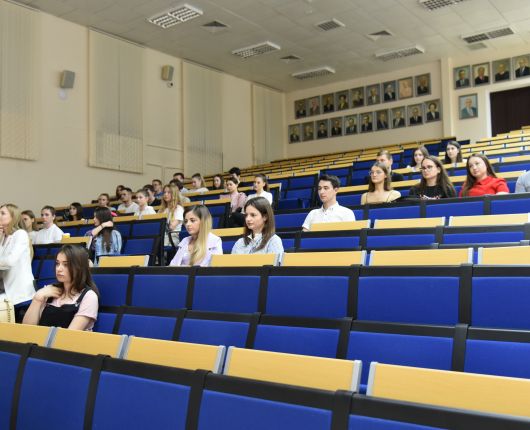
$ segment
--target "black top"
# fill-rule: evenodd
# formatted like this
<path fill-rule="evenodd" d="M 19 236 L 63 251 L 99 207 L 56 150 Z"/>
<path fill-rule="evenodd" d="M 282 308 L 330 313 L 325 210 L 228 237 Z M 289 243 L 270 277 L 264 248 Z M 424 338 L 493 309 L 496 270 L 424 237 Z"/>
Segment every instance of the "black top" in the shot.
<path fill-rule="evenodd" d="M 441 187 L 437 185 L 433 186 L 426 186 L 423 194 L 420 194 L 420 190 L 419 185 L 414 186 L 410 189 L 409 196 L 413 197 L 417 197 L 423 199 L 436 199 L 456 197 L 456 193 L 454 189 L 450 189 L 448 193 L 445 193 Z"/>

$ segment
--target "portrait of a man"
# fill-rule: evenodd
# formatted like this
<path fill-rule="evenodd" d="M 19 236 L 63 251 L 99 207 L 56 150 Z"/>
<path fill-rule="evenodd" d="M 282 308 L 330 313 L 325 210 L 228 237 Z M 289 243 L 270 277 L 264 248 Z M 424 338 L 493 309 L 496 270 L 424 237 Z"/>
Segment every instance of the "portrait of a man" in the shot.
<path fill-rule="evenodd" d="M 459 97 L 459 103 L 460 119 L 467 119 L 474 118 L 478 117 L 478 103 L 477 94 L 472 94 Z"/>
<path fill-rule="evenodd" d="M 307 112 L 306 109 L 306 100 L 299 100 L 295 102 L 295 118 L 301 118 L 306 117 Z"/>
<path fill-rule="evenodd" d="M 290 127 L 289 140 L 290 143 L 295 143 L 300 142 L 301 139 L 300 134 L 301 136 L 300 129 L 300 125 L 291 125 Z"/>
<path fill-rule="evenodd" d="M 423 123 L 423 118 L 422 105 L 420 104 L 415 104 L 417 105 L 412 105 L 408 106 L 409 125 L 411 126 L 424 124 Z"/>
<path fill-rule="evenodd" d="M 320 98 L 321 97 L 317 96 L 309 99 L 309 115 L 318 115 L 321 113 L 320 106 Z"/>
<path fill-rule="evenodd" d="M 362 133 L 369 132 L 373 131 L 372 113 L 365 113 L 360 115 L 362 119 L 361 122 L 361 131 Z"/>
<path fill-rule="evenodd" d="M 395 101 L 397 97 L 396 96 L 396 81 L 391 81 L 383 83 L 384 94 L 383 97 L 384 102 L 388 102 Z"/>
<path fill-rule="evenodd" d="M 501 60 L 493 61 L 492 66 L 493 70 L 495 73 L 494 78 L 494 82 L 506 81 L 511 79 L 510 68 L 510 59 L 506 58 Z"/>
<path fill-rule="evenodd" d="M 320 139 L 327 138 L 328 136 L 328 125 L 327 120 L 323 121 L 317 121 L 318 125 L 317 138 Z"/>
<path fill-rule="evenodd" d="M 380 85 L 378 84 L 374 84 L 376 85 L 371 85 L 367 87 L 367 103 L 368 105 L 372 105 L 380 103 Z"/>
<path fill-rule="evenodd" d="M 337 110 L 344 110 L 349 109 L 348 91 L 342 91 L 337 93 L 336 92 L 337 104 Z"/>
<path fill-rule="evenodd" d="M 455 84 L 455 89 L 465 88 L 470 86 L 470 70 L 471 70 L 470 66 L 462 66 L 453 69 L 453 72 Z"/>
<path fill-rule="evenodd" d="M 400 107 L 392 109 L 392 128 L 396 128 L 405 127 L 405 108 L 403 107 Z"/>
<path fill-rule="evenodd" d="M 515 78 L 522 78 L 528 76 L 530 76 L 530 69 L 529 65 L 530 61 L 530 55 L 525 55 L 517 57 L 516 57 L 512 59 L 513 63 L 513 67 L 515 70 Z"/>
<path fill-rule="evenodd" d="M 338 118 L 332 118 L 331 121 L 331 136 L 334 137 L 338 136 L 342 136 L 342 118 L 340 117 Z"/>
<path fill-rule="evenodd" d="M 345 121 L 346 125 L 345 134 L 348 135 L 356 134 L 357 132 L 357 115 L 346 116 Z"/>
<path fill-rule="evenodd" d="M 388 110 L 381 110 L 376 112 L 377 122 L 377 130 L 386 130 L 389 128 L 388 119 Z"/>
<path fill-rule="evenodd" d="M 314 123 L 312 122 L 308 122 L 303 124 L 302 125 L 303 133 L 302 140 L 305 141 L 309 141 L 314 140 Z"/>
<path fill-rule="evenodd" d="M 474 85 L 477 86 L 487 84 L 489 83 L 489 63 L 481 63 L 483 64 L 474 65 L 473 67 Z"/>
<path fill-rule="evenodd" d="M 333 112 L 335 109 L 334 101 L 334 97 L 333 94 L 327 94 L 322 96 L 323 104 L 323 112 L 326 113 Z"/>
<path fill-rule="evenodd" d="M 431 93 L 430 74 L 423 74 L 415 77 L 416 96 L 420 96 L 427 95 Z"/>
<path fill-rule="evenodd" d="M 351 106 L 355 108 L 355 107 L 359 107 L 364 106 L 365 102 L 365 98 L 364 96 L 365 92 L 364 87 L 359 87 L 351 90 Z"/>

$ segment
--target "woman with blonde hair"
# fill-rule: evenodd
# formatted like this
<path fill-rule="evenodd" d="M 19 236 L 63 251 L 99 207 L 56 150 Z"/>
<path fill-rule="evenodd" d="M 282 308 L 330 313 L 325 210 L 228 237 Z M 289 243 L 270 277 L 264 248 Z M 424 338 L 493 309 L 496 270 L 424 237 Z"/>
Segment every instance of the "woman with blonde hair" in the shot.
<path fill-rule="evenodd" d="M 203 205 L 197 205 L 186 208 L 184 218 L 184 224 L 190 236 L 186 237 L 180 242 L 177 253 L 170 263 L 170 266 L 209 266 L 212 255 L 223 253 L 222 242 L 220 238 L 212 233 L 212 217 L 207 207 Z"/>
<path fill-rule="evenodd" d="M 179 242 L 179 236 L 182 226 L 184 209 L 181 203 L 181 195 L 177 186 L 170 185 L 166 185 L 163 189 L 162 204 L 159 213 L 164 213 L 167 217 L 167 230 L 164 239 L 164 246 L 177 246 Z"/>
<path fill-rule="evenodd" d="M 31 263 L 32 255 L 32 250 L 30 240 L 28 234 L 25 230 L 21 217 L 21 213 L 18 207 L 12 204 L 3 204 L 0 208 L 0 301 L 6 299 L 12 302 L 16 309 L 15 316 L 17 322 L 21 322 L 24 314 L 29 304 L 25 306 L 24 302 L 30 301 L 35 293 Z"/>
<path fill-rule="evenodd" d="M 401 197 L 400 192 L 392 189 L 391 182 L 391 176 L 389 175 L 389 171 L 385 163 L 377 162 L 370 168 L 369 177 L 368 191 L 361 196 L 361 204 L 378 204 L 391 202 Z"/>

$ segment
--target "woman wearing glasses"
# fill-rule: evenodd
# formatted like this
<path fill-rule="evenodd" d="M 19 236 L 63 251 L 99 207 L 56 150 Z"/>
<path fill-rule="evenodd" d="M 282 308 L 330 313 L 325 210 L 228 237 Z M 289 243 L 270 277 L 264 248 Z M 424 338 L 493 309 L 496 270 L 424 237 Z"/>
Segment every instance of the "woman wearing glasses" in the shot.
<path fill-rule="evenodd" d="M 421 168 L 422 176 L 420 182 L 410 189 L 409 196 L 424 199 L 436 199 L 456 197 L 456 193 L 455 189 L 450 181 L 445 169 L 439 159 L 433 156 L 426 156 L 421 163 Z"/>
<path fill-rule="evenodd" d="M 364 193 L 361 197 L 361 204 L 375 204 L 386 203 L 394 201 L 401 197 L 400 192 L 392 189 L 390 176 L 388 172 L 388 169 L 384 163 L 376 162 L 371 168 L 369 174 L 368 192 Z"/>

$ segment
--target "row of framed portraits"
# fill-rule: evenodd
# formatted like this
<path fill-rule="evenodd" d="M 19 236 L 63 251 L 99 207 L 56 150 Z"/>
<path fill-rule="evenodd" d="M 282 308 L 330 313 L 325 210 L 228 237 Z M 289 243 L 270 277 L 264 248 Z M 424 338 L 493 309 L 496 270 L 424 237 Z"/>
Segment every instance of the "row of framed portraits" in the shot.
<path fill-rule="evenodd" d="M 525 78 L 530 76 L 530 54 L 524 55 L 487 62 L 471 65 L 460 66 L 453 69 L 454 87 L 456 89 L 468 88 L 472 86 L 479 86 L 493 83 L 497 83 L 517 79 Z"/>
<path fill-rule="evenodd" d="M 295 143 L 335 137 L 367 133 L 377 131 L 402 128 L 408 126 L 416 126 L 441 120 L 440 100 L 436 99 L 423 103 L 419 103 L 407 106 L 401 106 L 390 109 L 384 109 L 373 112 L 367 112 L 356 114 L 289 125 L 288 130 L 288 135 L 289 143 Z"/>
<path fill-rule="evenodd" d="M 431 94 L 431 79 L 430 72 L 413 77 L 409 77 L 366 86 L 354 88 L 295 101 L 294 103 L 295 117 L 297 119 L 339 111 L 384 103 L 411 98 L 414 96 L 423 96 Z"/>

